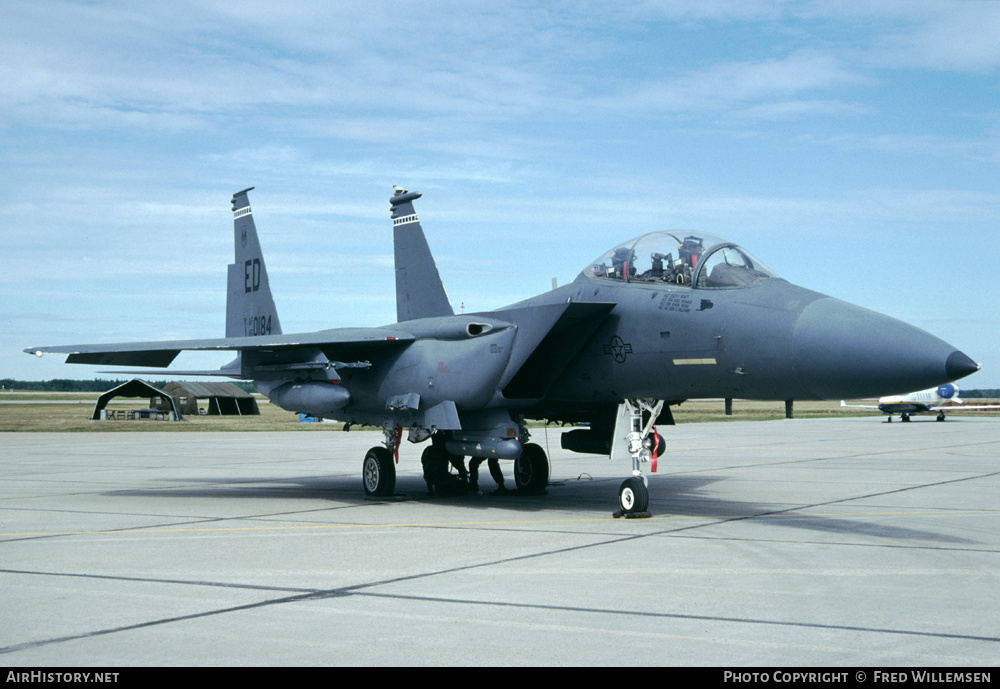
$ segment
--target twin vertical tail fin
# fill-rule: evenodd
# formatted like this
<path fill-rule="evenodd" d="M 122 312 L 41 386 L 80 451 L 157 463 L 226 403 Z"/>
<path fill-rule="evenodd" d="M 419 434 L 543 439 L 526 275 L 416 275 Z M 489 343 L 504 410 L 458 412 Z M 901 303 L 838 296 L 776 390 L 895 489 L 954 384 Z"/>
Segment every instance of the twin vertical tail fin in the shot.
<path fill-rule="evenodd" d="M 422 195 L 418 192 L 408 192 L 397 187 L 390 201 L 392 209 L 397 308 L 397 321 L 401 322 L 421 318 L 451 316 L 454 312 L 449 301 L 412 202 Z"/>
<path fill-rule="evenodd" d="M 273 299 L 249 201 L 247 195 L 253 187 L 233 194 L 232 207 L 234 214 L 235 262 L 228 266 L 226 323 L 226 338 L 273 335 L 281 334 L 281 328 Z"/>
<path fill-rule="evenodd" d="M 226 338 L 278 335 L 282 332 L 272 295 L 248 196 L 251 187 L 233 195 L 235 260 L 228 267 L 226 329 Z M 394 229 L 394 248 L 397 304 L 397 318 L 399 322 L 423 318 L 454 315 L 435 263 L 412 203 L 422 194 L 397 188 L 394 196 L 390 199 Z"/>

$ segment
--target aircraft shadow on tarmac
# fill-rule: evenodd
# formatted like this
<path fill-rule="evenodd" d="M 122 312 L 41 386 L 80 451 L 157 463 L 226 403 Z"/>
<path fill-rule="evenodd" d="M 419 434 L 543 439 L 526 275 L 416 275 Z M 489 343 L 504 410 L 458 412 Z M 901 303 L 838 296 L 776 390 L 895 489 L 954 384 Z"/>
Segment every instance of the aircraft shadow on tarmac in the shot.
<path fill-rule="evenodd" d="M 866 520 L 861 515 L 837 517 L 823 512 L 846 509 L 850 513 L 852 501 L 865 498 L 868 494 L 815 503 L 769 505 L 747 501 L 720 500 L 700 493 L 702 488 L 721 479 L 713 477 L 665 477 L 666 485 L 660 489 L 661 498 L 650 506 L 651 511 L 657 508 L 673 516 L 712 519 L 723 521 L 747 520 L 760 521 L 765 520 L 771 525 L 829 533 L 837 533 L 854 536 L 871 536 L 902 541 L 917 540 L 956 544 L 971 544 L 975 541 L 925 530 L 898 526 Z M 858 505 L 857 511 L 867 514 L 874 514 L 879 509 Z M 801 510 L 814 510 L 814 514 L 802 513 Z"/>
<path fill-rule="evenodd" d="M 552 480 L 544 494 L 531 494 L 515 490 L 497 495 L 487 491 L 449 496 L 429 495 L 424 482 L 420 476 L 399 475 L 394 496 L 383 498 L 366 497 L 360 492 L 357 477 L 327 475 L 277 478 L 249 478 L 245 477 L 169 479 L 184 486 L 110 491 L 104 494 L 110 497 L 225 499 L 257 500 L 288 499 L 333 501 L 347 507 L 412 502 L 432 502 L 455 509 L 457 519 L 461 510 L 503 510 L 524 514 L 568 512 L 611 515 L 607 510 L 609 492 L 613 493 L 619 480 L 614 477 L 594 477 L 583 474 L 575 478 Z M 660 475 L 649 480 L 659 484 L 649 510 L 652 516 L 702 519 L 711 524 L 744 520 L 758 522 L 766 520 L 767 525 L 849 536 L 864 536 L 901 541 L 918 541 L 972 545 L 975 541 L 925 530 L 887 524 L 851 516 L 837 517 L 822 513 L 824 506 L 838 511 L 865 494 L 812 504 L 772 504 L 718 499 L 704 493 L 704 487 L 725 479 L 717 477 Z M 491 480 L 481 481 L 481 488 L 495 488 Z M 798 514 L 798 510 L 820 510 L 817 514 Z M 859 505 L 858 510 L 868 513 L 871 509 Z M 704 526 L 694 521 L 686 528 Z"/>

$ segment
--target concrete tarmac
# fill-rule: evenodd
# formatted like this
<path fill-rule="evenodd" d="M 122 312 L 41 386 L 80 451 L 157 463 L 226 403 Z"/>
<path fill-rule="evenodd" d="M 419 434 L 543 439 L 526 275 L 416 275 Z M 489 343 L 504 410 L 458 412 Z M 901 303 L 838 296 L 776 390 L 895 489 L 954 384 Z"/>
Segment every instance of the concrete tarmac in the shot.
<path fill-rule="evenodd" d="M 663 429 L 669 451 L 649 480 L 651 519 L 613 519 L 619 485 L 631 467 L 560 450 L 558 429 L 536 430 L 533 440 L 549 450 L 553 474 L 547 495 L 428 497 L 421 477 L 418 446 L 403 445 L 395 499 L 365 500 L 360 477 L 363 453 L 382 438 L 380 432 L 0 434 L 0 666 L 293 665 L 435 665 L 992 666 L 1000 654 L 1000 419 L 950 417 L 944 424 L 923 416 L 906 425 L 873 418 L 689 424 Z M 480 485 L 492 484 L 484 464 Z M 502 463 L 511 485 L 512 463 Z"/>

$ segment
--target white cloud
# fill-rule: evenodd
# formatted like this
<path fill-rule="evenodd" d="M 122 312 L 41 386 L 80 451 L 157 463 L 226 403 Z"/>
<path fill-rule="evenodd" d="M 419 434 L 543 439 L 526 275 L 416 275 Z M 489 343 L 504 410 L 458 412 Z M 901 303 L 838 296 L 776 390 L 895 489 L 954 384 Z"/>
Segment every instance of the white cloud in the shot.
<path fill-rule="evenodd" d="M 834 54 L 801 49 L 786 57 L 723 63 L 658 80 L 636 82 L 613 97 L 601 101 L 605 108 L 638 110 L 646 114 L 661 112 L 686 112 L 695 113 L 739 108 L 747 112 L 774 115 L 779 108 L 784 115 L 813 111 L 817 102 L 823 102 L 826 108 L 836 107 L 829 101 L 816 101 L 811 94 L 854 84 L 866 83 L 867 79 L 845 67 Z M 746 111 L 748 105 L 754 110 Z"/>
<path fill-rule="evenodd" d="M 916 9 L 906 3 L 909 8 L 919 10 L 920 23 L 903 29 L 889 29 L 872 51 L 875 58 L 880 64 L 901 68 L 964 72 L 984 74 L 995 72 L 1000 66 L 1000 2 L 937 2 L 933 3 L 916 3 Z"/>

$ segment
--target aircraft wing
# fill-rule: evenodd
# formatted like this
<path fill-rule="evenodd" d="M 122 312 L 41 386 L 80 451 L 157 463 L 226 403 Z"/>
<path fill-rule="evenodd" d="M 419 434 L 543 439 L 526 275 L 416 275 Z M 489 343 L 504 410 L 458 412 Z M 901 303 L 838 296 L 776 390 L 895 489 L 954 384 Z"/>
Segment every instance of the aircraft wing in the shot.
<path fill-rule="evenodd" d="M 50 353 L 67 353 L 66 363 L 152 367 L 167 367 L 181 351 L 237 351 L 279 352 L 306 348 L 319 350 L 329 357 L 339 355 L 346 351 L 356 354 L 381 350 L 410 343 L 416 338 L 405 331 L 386 328 L 341 328 L 310 333 L 241 337 L 102 344 L 71 345 L 26 348 L 24 352 L 38 356 Z"/>
<path fill-rule="evenodd" d="M 851 408 L 874 409 L 879 409 L 879 407 L 875 405 L 852 405 L 846 404 L 845 400 L 841 400 L 841 407 Z"/>

